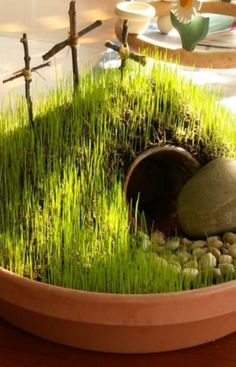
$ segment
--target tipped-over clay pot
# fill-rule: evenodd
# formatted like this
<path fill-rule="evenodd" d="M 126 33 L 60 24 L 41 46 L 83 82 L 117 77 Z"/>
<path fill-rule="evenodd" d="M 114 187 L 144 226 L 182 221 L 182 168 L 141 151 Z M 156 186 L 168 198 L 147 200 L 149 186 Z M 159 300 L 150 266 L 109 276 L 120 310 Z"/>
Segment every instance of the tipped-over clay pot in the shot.
<path fill-rule="evenodd" d="M 143 213 L 145 217 L 147 230 L 151 231 L 157 228 L 170 235 L 182 232 L 177 217 L 177 199 L 181 190 L 188 180 L 197 172 L 200 167 L 199 162 L 188 152 L 183 148 L 168 144 L 165 145 L 157 145 L 144 151 L 138 155 L 129 168 L 125 181 L 125 194 L 128 202 L 131 206 L 131 217 L 135 215 L 136 204 L 138 201 L 138 209 L 140 214 Z"/>

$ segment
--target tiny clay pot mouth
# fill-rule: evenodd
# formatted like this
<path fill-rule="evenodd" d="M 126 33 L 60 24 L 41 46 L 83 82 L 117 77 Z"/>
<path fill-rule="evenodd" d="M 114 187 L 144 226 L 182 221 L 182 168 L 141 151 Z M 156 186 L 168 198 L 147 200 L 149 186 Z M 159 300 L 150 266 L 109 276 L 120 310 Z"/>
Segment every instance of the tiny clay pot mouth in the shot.
<path fill-rule="evenodd" d="M 130 210 L 131 222 L 135 222 L 137 216 L 137 225 L 140 227 L 144 218 L 146 228 L 149 233 L 157 229 L 164 232 L 167 235 L 174 235 L 183 233 L 177 218 L 177 199 L 181 190 L 188 180 L 197 172 L 200 167 L 199 162 L 188 152 L 183 148 L 171 145 L 162 145 L 153 147 L 143 152 L 134 160 L 129 169 L 125 181 L 125 193 L 127 201 L 130 206 Z M 136 208 L 139 213 L 136 214 Z"/>

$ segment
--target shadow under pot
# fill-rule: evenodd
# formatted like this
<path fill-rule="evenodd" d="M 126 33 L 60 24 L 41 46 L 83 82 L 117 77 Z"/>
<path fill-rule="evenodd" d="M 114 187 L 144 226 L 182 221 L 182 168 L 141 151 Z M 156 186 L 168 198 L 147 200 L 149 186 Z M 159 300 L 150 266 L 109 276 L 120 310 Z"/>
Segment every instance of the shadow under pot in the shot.
<path fill-rule="evenodd" d="M 188 152 L 182 148 L 171 145 L 166 145 L 162 146 L 155 146 L 143 152 L 134 160 L 129 169 L 125 181 L 125 190 L 126 198 L 130 206 L 132 222 L 134 223 L 136 217 L 138 226 L 143 226 L 150 232 L 156 229 L 163 231 L 167 235 L 174 235 L 182 233 L 177 217 L 177 198 L 182 188 L 185 184 L 197 171 L 200 167 L 199 162 Z"/>

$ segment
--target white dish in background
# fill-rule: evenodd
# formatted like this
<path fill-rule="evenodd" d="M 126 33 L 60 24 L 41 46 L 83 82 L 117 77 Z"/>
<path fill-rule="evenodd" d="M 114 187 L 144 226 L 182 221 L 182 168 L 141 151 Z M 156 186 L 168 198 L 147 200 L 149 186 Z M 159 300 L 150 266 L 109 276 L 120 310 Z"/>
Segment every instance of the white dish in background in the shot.
<path fill-rule="evenodd" d="M 115 13 L 119 18 L 119 23 L 122 28 L 123 19 L 128 19 L 129 33 L 138 34 L 143 33 L 147 28 L 151 20 L 155 15 L 156 12 L 154 7 L 145 2 L 139 1 L 131 2 L 133 1 L 125 1 L 117 4 L 115 8 Z"/>

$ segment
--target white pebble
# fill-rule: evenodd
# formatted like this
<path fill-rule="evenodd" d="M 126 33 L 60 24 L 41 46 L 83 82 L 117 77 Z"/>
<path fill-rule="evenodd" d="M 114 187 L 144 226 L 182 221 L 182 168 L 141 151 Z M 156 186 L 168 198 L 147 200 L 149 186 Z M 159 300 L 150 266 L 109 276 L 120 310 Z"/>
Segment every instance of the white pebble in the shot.
<path fill-rule="evenodd" d="M 179 248 L 180 242 L 180 238 L 178 237 L 174 237 L 167 239 L 167 240 L 165 244 L 165 246 L 168 250 L 169 249 L 173 251 Z"/>
<path fill-rule="evenodd" d="M 156 245 L 161 246 L 163 246 L 165 243 L 165 234 L 163 232 L 157 231 L 155 231 L 151 233 L 151 242 Z"/>
<path fill-rule="evenodd" d="M 192 255 L 198 259 L 202 257 L 202 256 L 208 252 L 208 249 L 206 248 L 196 248 L 192 251 Z"/>
<path fill-rule="evenodd" d="M 235 268 L 233 264 L 226 263 L 222 263 L 218 265 L 218 267 L 220 270 L 223 276 L 224 275 L 231 275 L 235 272 Z"/>
<path fill-rule="evenodd" d="M 232 245 L 232 244 L 236 243 L 236 234 L 232 232 L 226 232 L 222 237 L 223 241 L 228 243 Z"/>
<path fill-rule="evenodd" d="M 215 247 L 210 247 L 208 250 L 208 252 L 212 253 L 217 259 L 221 256 L 221 253 L 219 249 Z"/>
<path fill-rule="evenodd" d="M 217 263 L 217 259 L 216 258 L 213 254 L 209 253 L 205 253 L 207 254 L 204 254 L 201 258 L 199 263 L 202 270 L 203 268 L 203 270 L 216 267 Z"/>
<path fill-rule="evenodd" d="M 212 238 L 210 241 L 208 238 L 207 242 L 208 246 L 213 247 L 219 249 L 221 249 L 223 246 L 224 245 L 222 241 L 221 240 Z"/>
<path fill-rule="evenodd" d="M 207 245 L 206 241 L 201 240 L 197 240 L 193 242 L 191 246 L 190 245 L 191 250 L 193 250 L 197 248 L 203 248 L 207 246 Z"/>
<path fill-rule="evenodd" d="M 184 269 L 183 270 L 183 275 L 190 280 L 193 280 L 198 276 L 199 272 L 197 269 L 193 268 L 186 268 Z"/>
<path fill-rule="evenodd" d="M 218 259 L 219 264 L 231 264 L 233 263 L 233 259 L 232 256 L 228 255 L 221 255 Z"/>
<path fill-rule="evenodd" d="M 184 265 L 184 268 L 191 268 L 198 269 L 199 265 L 198 266 L 198 261 L 196 260 L 192 260 L 188 262 Z"/>
<path fill-rule="evenodd" d="M 234 244 L 230 246 L 228 250 L 230 256 L 233 256 L 231 257 L 236 258 L 236 244 Z"/>

